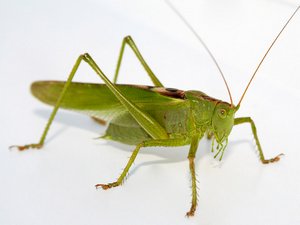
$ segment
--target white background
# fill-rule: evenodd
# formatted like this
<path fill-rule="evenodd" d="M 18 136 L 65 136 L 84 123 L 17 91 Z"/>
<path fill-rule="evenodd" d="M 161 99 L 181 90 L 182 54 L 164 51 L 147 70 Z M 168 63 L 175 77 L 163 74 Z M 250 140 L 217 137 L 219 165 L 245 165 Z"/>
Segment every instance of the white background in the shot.
<path fill-rule="evenodd" d="M 215 160 L 210 152 L 210 141 L 202 140 L 199 147 L 196 161 L 199 184 L 199 202 L 195 218 L 186 219 L 185 214 L 190 207 L 191 195 L 187 155 L 188 147 L 143 149 L 137 158 L 126 183 L 122 186 L 109 191 L 95 190 L 94 184 L 114 181 L 125 165 L 133 147 L 106 141 L 92 139 L 104 133 L 105 128 L 94 123 L 90 118 L 67 111 L 60 111 L 48 135 L 45 147 L 40 151 L 31 150 L 22 152 L 8 150 L 9 145 L 37 142 L 52 109 L 40 103 L 31 96 L 29 90 L 30 83 L 36 80 L 65 80 L 79 53 L 89 52 L 108 76 L 112 78 L 122 38 L 130 33 L 150 66 L 164 84 L 169 87 L 201 90 L 214 97 L 229 101 L 226 90 L 219 74 L 208 55 L 185 26 L 163 1 L 111 0 L 64 1 L 0 0 L 0 104 L 0 224 L 4 225 L 125 224 L 194 224 L 211 225 L 284 224 L 295 225 L 300 223 L 300 151 L 299 147 L 300 81 L 300 13 L 296 16 L 282 35 L 260 70 L 244 100 L 237 116 L 251 116 L 257 124 L 258 132 L 266 157 L 274 156 L 282 152 L 286 154 L 279 163 L 264 166 L 259 162 L 249 125 L 241 125 L 234 128 L 222 164 Z M 249 79 L 260 59 L 273 39 L 300 2 L 289 0 L 259 0 L 255 1 L 231 0 L 204 0 L 184 1 L 174 0 L 173 2 L 187 18 L 206 42 L 222 67 L 232 91 L 235 103 L 237 103 Z M 132 52 L 126 51 L 121 71 L 121 83 L 151 84 Z M 75 81 L 101 82 L 83 62 Z"/>

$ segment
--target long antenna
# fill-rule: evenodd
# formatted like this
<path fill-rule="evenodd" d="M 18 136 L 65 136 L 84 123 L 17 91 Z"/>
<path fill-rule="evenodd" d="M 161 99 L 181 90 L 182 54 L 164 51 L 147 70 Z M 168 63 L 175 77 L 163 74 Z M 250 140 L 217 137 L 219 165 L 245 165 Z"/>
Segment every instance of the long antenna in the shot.
<path fill-rule="evenodd" d="M 188 28 L 200 42 L 208 53 L 213 61 L 217 67 L 222 77 L 225 84 L 230 98 L 231 106 L 233 106 L 233 102 L 231 93 L 229 87 L 227 83 L 224 75 L 222 71 L 215 58 L 205 43 L 202 39 L 194 29 L 183 16 L 171 2 L 167 0 L 164 1 L 167 3 L 167 4 L 177 15 Z"/>
<path fill-rule="evenodd" d="M 271 44 L 266 52 L 258 65 L 251 78 L 245 89 L 244 93 L 243 93 L 239 102 L 237 106 L 238 109 L 240 105 L 250 85 L 256 74 L 266 57 L 273 46 L 279 37 L 291 20 L 297 12 L 299 10 L 300 6 L 299 5 L 292 15 L 285 24 L 281 30 Z"/>

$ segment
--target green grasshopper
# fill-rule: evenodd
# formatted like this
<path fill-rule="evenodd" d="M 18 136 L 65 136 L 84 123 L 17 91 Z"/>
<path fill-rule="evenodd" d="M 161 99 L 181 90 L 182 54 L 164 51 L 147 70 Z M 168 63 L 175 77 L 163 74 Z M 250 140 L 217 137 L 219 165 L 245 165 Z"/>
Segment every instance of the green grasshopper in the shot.
<path fill-rule="evenodd" d="M 33 148 L 38 149 L 42 147 L 51 124 L 59 108 L 68 109 L 89 115 L 100 123 L 108 122 L 108 127 L 105 134 L 102 138 L 136 146 L 127 164 L 119 177 L 115 182 L 104 184 L 97 184 L 95 188 L 109 189 L 123 184 L 124 179 L 142 147 L 159 146 L 169 147 L 190 145 L 188 156 L 192 185 L 192 199 L 191 206 L 186 215 L 193 216 L 196 210 L 197 200 L 196 174 L 194 161 L 200 139 L 206 135 L 212 138 L 212 151 L 217 150 L 215 156 L 221 160 L 227 145 L 229 136 L 233 126 L 246 123 L 250 124 L 259 153 L 260 161 L 264 164 L 280 161 L 280 155 L 270 159 L 266 159 L 259 141 L 255 124 L 251 117 L 234 118 L 247 91 L 249 86 L 266 56 L 286 26 L 298 10 L 299 6 L 277 36 L 261 60 L 237 105 L 233 104 L 232 97 L 224 76 L 215 59 L 201 39 L 172 5 L 171 6 L 202 43 L 215 62 L 225 83 L 230 99 L 230 103 L 213 98 L 200 91 L 186 91 L 170 88 L 165 88 L 152 71 L 144 59 L 132 38 L 128 36 L 123 39 L 113 82 L 111 82 L 88 53 L 80 55 L 72 69 L 66 82 L 54 81 L 38 81 L 33 83 L 31 87 L 32 94 L 44 103 L 55 106 L 38 143 L 19 146 L 12 146 L 22 150 Z M 117 80 L 126 44 L 131 48 L 151 79 L 154 86 L 117 84 Z M 82 61 L 86 62 L 104 82 L 104 84 L 78 83 L 72 82 L 78 68 Z M 217 146 L 213 147 L 216 141 Z"/>

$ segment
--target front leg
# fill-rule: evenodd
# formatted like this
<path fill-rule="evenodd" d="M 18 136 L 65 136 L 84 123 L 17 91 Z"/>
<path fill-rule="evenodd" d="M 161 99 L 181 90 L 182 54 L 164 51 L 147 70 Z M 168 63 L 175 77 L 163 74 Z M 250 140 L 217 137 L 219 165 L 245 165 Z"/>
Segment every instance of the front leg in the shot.
<path fill-rule="evenodd" d="M 239 118 L 235 118 L 234 121 L 234 125 L 237 125 L 245 123 L 250 123 L 251 125 L 252 132 L 254 136 L 259 153 L 260 159 L 263 164 L 266 164 L 276 162 L 280 160 L 280 156 L 284 155 L 282 154 L 280 154 L 273 158 L 269 159 L 265 159 L 260 143 L 258 138 L 257 133 L 256 127 L 254 121 L 250 118 L 252 117 L 243 117 Z"/>

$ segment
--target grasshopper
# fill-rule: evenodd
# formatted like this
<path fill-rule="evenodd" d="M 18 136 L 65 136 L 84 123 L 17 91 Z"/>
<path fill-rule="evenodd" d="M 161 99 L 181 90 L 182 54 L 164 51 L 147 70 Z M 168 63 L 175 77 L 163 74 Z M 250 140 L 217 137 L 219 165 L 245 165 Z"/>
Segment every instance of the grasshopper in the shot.
<path fill-rule="evenodd" d="M 118 179 L 114 182 L 103 184 L 95 184 L 96 188 L 101 188 L 105 190 L 122 185 L 127 174 L 142 147 L 161 146 L 169 147 L 190 145 L 188 156 L 192 187 L 192 197 L 191 206 L 186 215 L 193 216 L 197 206 L 197 194 L 195 165 L 194 161 L 199 142 L 205 135 L 212 138 L 212 151 L 217 150 L 214 156 L 222 159 L 233 126 L 247 123 L 251 125 L 252 130 L 259 154 L 260 160 L 263 164 L 273 163 L 279 161 L 281 154 L 269 159 L 265 158 L 257 133 L 256 126 L 251 117 L 244 117 L 234 118 L 248 89 L 259 68 L 272 47 L 282 32 L 299 9 L 299 6 L 286 23 L 272 43 L 258 65 L 236 106 L 233 103 L 231 93 L 224 76 L 215 59 L 203 41 L 175 8 L 170 5 L 182 20 L 202 43 L 214 61 L 220 72 L 225 83 L 230 99 L 230 103 L 211 97 L 200 91 L 187 91 L 171 88 L 165 88 L 147 64 L 132 38 L 128 36 L 123 39 L 118 59 L 113 82 L 111 82 L 88 53 L 80 55 L 70 73 L 66 82 L 56 81 L 36 81 L 31 86 L 32 94 L 44 103 L 55 106 L 38 143 L 19 146 L 11 146 L 17 148 L 21 151 L 29 148 L 40 149 L 44 144 L 46 136 L 59 108 L 71 110 L 86 114 L 102 124 L 108 122 L 108 128 L 102 138 L 136 146 L 130 158 Z M 125 48 L 127 45 L 131 48 L 152 81 L 154 86 L 117 84 L 118 77 Z M 105 84 L 77 83 L 72 81 L 82 61 L 86 62 L 102 80 Z"/>

